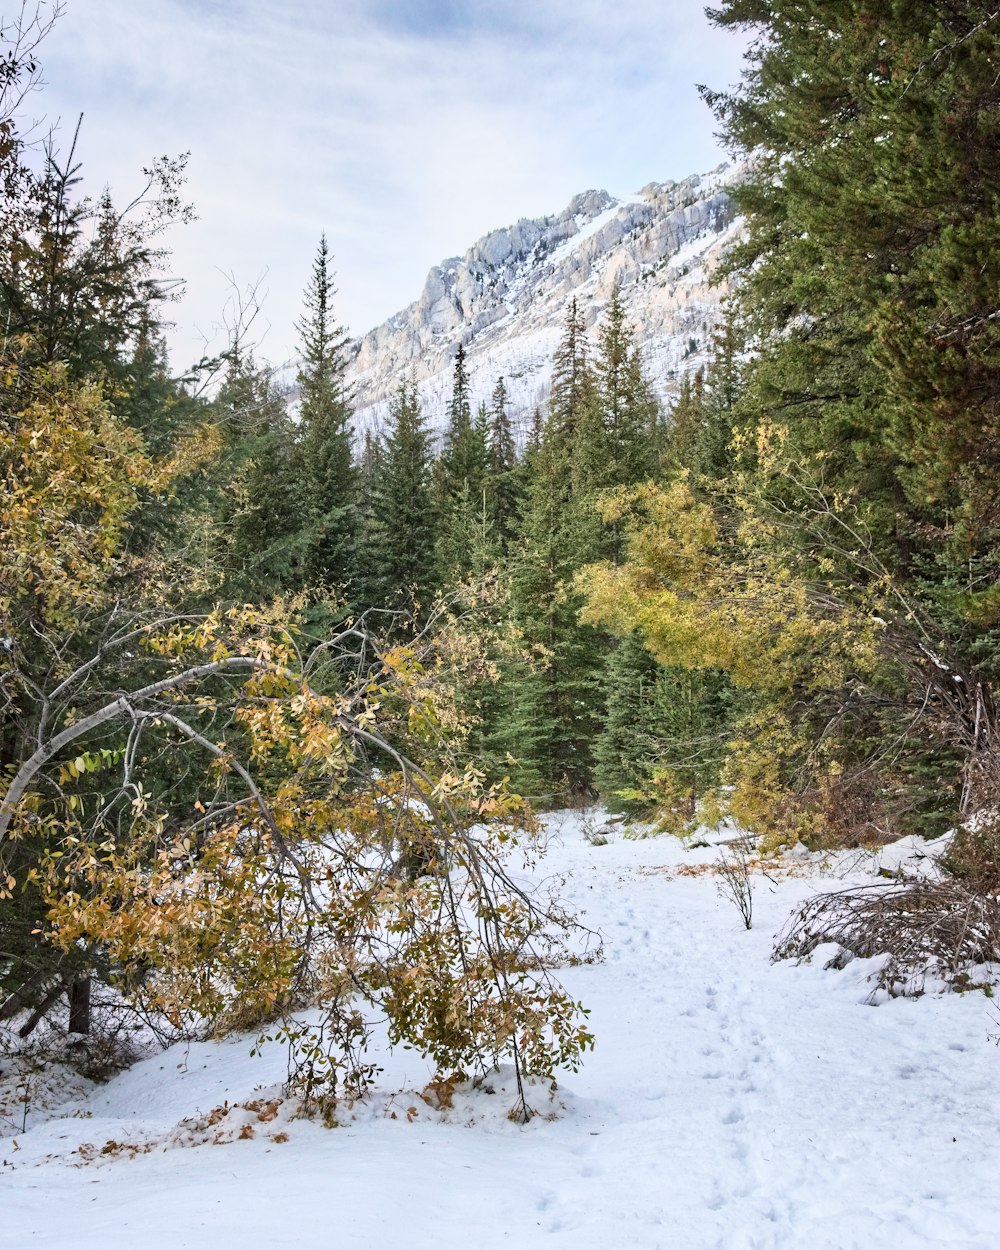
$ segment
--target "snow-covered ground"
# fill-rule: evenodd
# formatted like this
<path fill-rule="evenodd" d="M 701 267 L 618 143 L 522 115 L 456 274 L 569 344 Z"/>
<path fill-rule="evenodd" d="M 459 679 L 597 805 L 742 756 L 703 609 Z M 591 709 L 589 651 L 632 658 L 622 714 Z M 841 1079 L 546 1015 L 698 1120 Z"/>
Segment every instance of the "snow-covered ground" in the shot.
<path fill-rule="evenodd" d="M 1000 1030 L 994 1003 L 980 992 L 867 1004 L 869 966 L 856 961 L 841 971 L 769 962 L 772 939 L 798 900 L 837 883 L 814 860 L 799 861 L 756 883 L 754 929 L 748 933 L 706 866 L 717 854 L 710 847 L 688 852 L 670 837 L 590 845 L 576 816 L 554 817 L 545 873 L 568 873 L 567 894 L 605 938 L 605 961 L 565 969 L 564 983 L 590 1006 L 598 1046 L 580 1073 L 563 1078 L 556 1102 L 537 1092 L 546 1113 L 522 1127 L 506 1119 L 509 1092 L 459 1094 L 452 1111 L 438 1112 L 418 1097 L 427 1072 L 409 1053 L 389 1059 L 375 1096 L 339 1129 L 291 1119 L 267 1091 L 282 1079 L 284 1060 L 276 1048 L 252 1059 L 248 1038 L 176 1048 L 141 1063 L 49 1119 L 0 1130 L 0 1246 L 79 1250 L 216 1250 L 294 1247 L 298 1250 L 490 1250 L 495 1247 L 589 1250 L 907 1250 L 911 1247 L 991 1248 L 1000 1243 L 1000 1121 L 995 1093 L 1000 1056 L 991 1036 Z M 835 870 L 863 876 L 866 865 L 840 863 Z"/>

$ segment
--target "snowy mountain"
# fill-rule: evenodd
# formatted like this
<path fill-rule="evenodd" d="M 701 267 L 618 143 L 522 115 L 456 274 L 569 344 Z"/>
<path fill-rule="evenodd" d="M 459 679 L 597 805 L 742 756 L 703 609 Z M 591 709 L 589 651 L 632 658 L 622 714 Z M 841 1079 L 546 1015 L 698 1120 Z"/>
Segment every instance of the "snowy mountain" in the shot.
<path fill-rule="evenodd" d="M 568 303 L 576 297 L 591 335 L 596 337 L 611 292 L 617 283 L 658 393 L 669 397 L 682 373 L 704 361 L 725 289 L 708 285 L 726 249 L 740 236 L 742 223 L 727 192 L 743 171 L 725 163 L 710 173 L 676 182 L 651 183 L 634 195 L 617 200 L 607 192 L 591 190 L 576 196 L 562 213 L 495 230 L 474 244 L 463 256 L 447 259 L 430 271 L 420 298 L 357 342 L 351 370 L 359 429 L 382 426 L 390 399 L 402 380 L 416 380 L 425 415 L 439 431 L 445 423 L 454 355 L 460 342 L 465 345 L 474 400 L 488 399 L 499 375 L 505 377 L 515 422 L 524 426 L 548 392 L 553 352 L 559 340 Z"/>

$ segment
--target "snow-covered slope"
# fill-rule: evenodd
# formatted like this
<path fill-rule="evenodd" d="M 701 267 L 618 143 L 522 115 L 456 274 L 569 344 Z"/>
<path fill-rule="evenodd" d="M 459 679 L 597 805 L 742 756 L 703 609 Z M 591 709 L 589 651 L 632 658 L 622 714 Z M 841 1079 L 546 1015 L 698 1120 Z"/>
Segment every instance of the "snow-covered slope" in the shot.
<path fill-rule="evenodd" d="M 755 879 L 755 924 L 748 933 L 711 870 L 717 848 L 686 850 L 675 839 L 589 841 L 578 813 L 549 817 L 550 850 L 540 874 L 566 874 L 566 897 L 605 938 L 605 961 L 560 970 L 568 990 L 588 1004 L 598 1047 L 579 1073 L 563 1077 L 555 1099 L 537 1090 L 540 1116 L 523 1127 L 505 1118 L 514 1090 L 485 1086 L 443 1113 L 420 1098 L 429 1070 L 411 1051 L 374 1056 L 386 1068 L 369 1100 L 345 1111 L 340 1129 L 292 1119 L 272 1088 L 284 1077 L 284 1054 L 277 1045 L 252 1060 L 249 1037 L 176 1048 L 146 1060 L 53 1118 L 17 1115 L 0 1127 L 0 1245 L 16 1250 L 238 1250 L 384 1250 L 619 1250 L 994 1250 L 1000 1225 L 1000 1141 L 995 1102 L 997 1012 L 982 992 L 868 1003 L 876 961 L 855 960 L 842 970 L 769 961 L 773 936 L 801 900 L 843 883 L 830 870 L 871 882 L 878 860 L 827 864 L 808 856 Z"/>
<path fill-rule="evenodd" d="M 465 343 L 474 399 L 488 399 L 498 376 L 505 376 L 514 416 L 523 424 L 548 392 L 553 352 L 560 336 L 568 302 L 575 297 L 591 334 L 595 336 L 613 287 L 617 284 L 660 395 L 670 395 L 681 371 L 701 363 L 709 344 L 724 288 L 708 285 L 723 254 L 742 230 L 727 190 L 742 172 L 738 166 L 723 165 L 709 174 L 677 182 L 651 183 L 634 195 L 617 200 L 605 191 L 588 191 L 576 196 L 562 213 L 491 232 L 464 253 L 432 268 L 419 299 L 356 343 L 351 376 L 356 391 L 358 428 L 382 425 L 391 396 L 403 380 L 416 380 L 425 414 L 438 430 L 443 426 L 451 384 L 451 368 L 458 343 Z"/>

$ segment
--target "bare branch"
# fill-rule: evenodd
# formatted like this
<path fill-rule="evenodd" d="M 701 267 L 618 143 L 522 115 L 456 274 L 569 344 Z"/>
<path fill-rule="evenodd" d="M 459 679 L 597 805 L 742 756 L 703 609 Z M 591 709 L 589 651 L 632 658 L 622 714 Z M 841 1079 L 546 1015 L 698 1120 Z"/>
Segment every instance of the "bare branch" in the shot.
<path fill-rule="evenodd" d="M 263 661 L 247 656 L 235 656 L 193 667 L 173 676 L 120 696 L 66 728 L 42 744 L 19 768 L 0 804 L 0 844 L 5 839 L 18 806 L 41 769 L 68 746 L 108 721 L 134 715 L 135 707 L 151 700 L 164 693 L 220 673 L 253 670 L 259 671 L 268 667 Z"/>

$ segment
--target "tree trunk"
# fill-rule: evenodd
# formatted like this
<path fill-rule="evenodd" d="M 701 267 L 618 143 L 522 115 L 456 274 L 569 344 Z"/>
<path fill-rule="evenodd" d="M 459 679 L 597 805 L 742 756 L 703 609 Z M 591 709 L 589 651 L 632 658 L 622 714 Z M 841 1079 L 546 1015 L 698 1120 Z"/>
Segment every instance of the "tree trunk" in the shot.
<path fill-rule="evenodd" d="M 89 1035 L 91 1026 L 91 977 L 87 975 L 78 978 L 69 985 L 69 1022 L 68 1029 L 70 1033 Z"/>
<path fill-rule="evenodd" d="M 23 1040 L 30 1036 L 35 1029 L 65 990 L 65 982 L 59 981 L 49 990 L 46 996 L 35 1009 L 29 1019 L 20 1029 L 18 1033 L 19 1038 Z"/>

